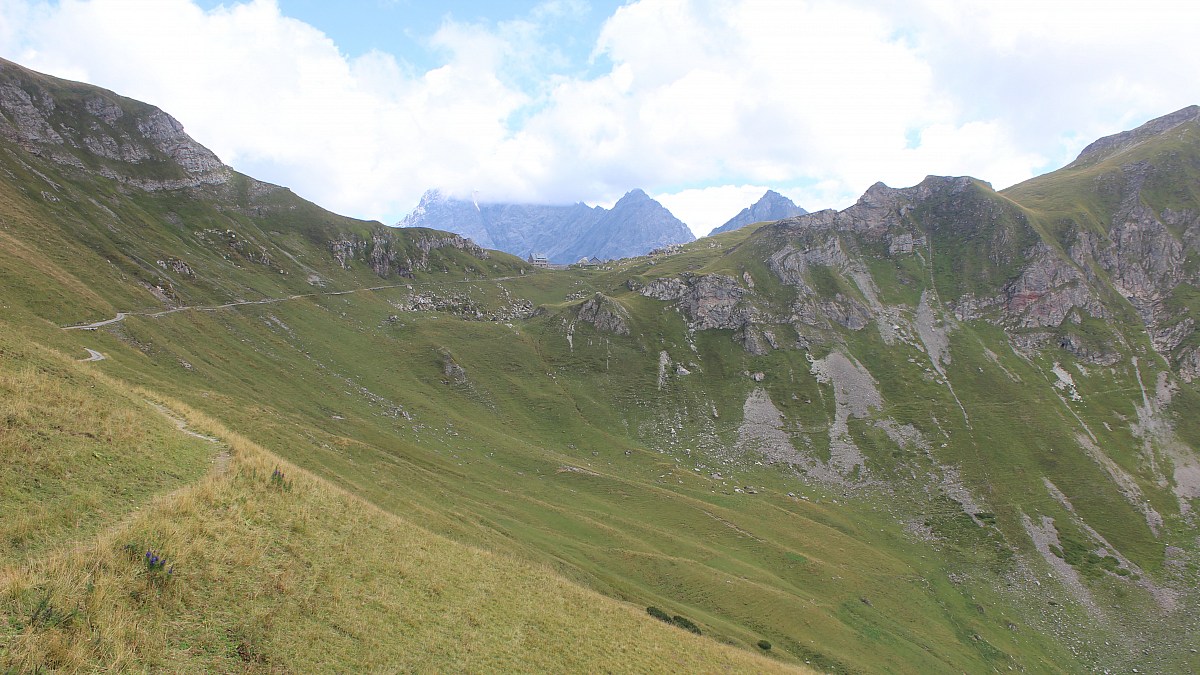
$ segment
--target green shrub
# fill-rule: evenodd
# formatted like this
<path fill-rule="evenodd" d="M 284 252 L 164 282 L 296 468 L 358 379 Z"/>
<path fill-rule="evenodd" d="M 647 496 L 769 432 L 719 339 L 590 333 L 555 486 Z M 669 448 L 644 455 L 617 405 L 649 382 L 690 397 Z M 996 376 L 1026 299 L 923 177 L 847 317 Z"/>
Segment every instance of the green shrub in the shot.
<path fill-rule="evenodd" d="M 769 651 L 772 647 L 771 643 L 764 639 L 762 639 L 757 642 L 757 646 L 761 649 L 765 651 Z"/>
<path fill-rule="evenodd" d="M 655 618 L 668 623 L 672 622 L 670 615 L 658 608 L 653 606 L 649 606 L 646 611 L 651 616 Z"/>
<path fill-rule="evenodd" d="M 700 628 L 693 622 L 687 618 L 676 614 L 671 620 L 672 623 L 677 626 L 698 635 L 702 634 Z"/>

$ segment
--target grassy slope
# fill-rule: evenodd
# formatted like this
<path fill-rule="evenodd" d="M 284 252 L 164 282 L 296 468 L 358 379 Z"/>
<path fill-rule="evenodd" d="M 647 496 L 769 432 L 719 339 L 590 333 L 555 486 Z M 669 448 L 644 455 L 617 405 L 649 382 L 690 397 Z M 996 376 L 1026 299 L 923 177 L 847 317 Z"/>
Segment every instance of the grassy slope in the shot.
<path fill-rule="evenodd" d="M 626 342 L 578 331 L 573 353 L 552 318 L 514 331 L 500 323 L 463 323 L 446 316 L 403 315 L 402 325 L 379 325 L 390 308 L 379 297 L 333 298 L 326 304 L 299 303 L 225 313 L 128 321 L 125 340 L 156 346 L 151 373 L 119 340 L 98 336 L 114 355 L 113 372 L 143 379 L 208 411 L 391 511 L 420 514 L 424 522 L 457 538 L 544 560 L 608 593 L 682 612 L 712 631 L 749 646 L 764 635 L 784 654 L 832 667 L 941 669 L 952 663 L 980 664 L 1012 652 L 1021 662 L 1053 662 L 1057 650 L 1032 634 L 1018 648 L 1006 626 L 1012 612 L 964 622 L 959 607 L 970 607 L 970 594 L 990 595 L 982 583 L 968 591 L 926 581 L 944 577 L 943 562 L 922 560 L 925 551 L 895 534 L 893 516 L 861 503 L 851 511 L 786 497 L 797 486 L 773 471 L 748 467 L 738 477 L 759 487 L 761 497 L 747 498 L 691 469 L 701 459 L 680 466 L 679 447 L 657 450 L 629 431 L 653 423 L 664 408 L 691 407 L 711 395 L 705 388 L 670 392 L 652 404 L 655 357 Z M 747 391 L 736 361 L 744 358 L 722 334 L 697 337 L 709 386 Z M 469 385 L 444 384 L 440 351 L 446 350 L 468 371 Z M 402 402 L 414 420 L 389 418 L 358 386 Z M 735 434 L 741 399 L 732 394 L 719 400 L 725 437 Z M 754 367 L 805 373 L 801 355 L 779 353 Z M 1007 646 L 993 652 L 978 652 L 978 635 Z M 304 349 L 323 356 L 320 364 L 296 356 Z M 565 465 L 586 468 L 597 476 L 561 470 Z M 602 360 L 611 362 L 609 375 L 597 378 Z M 193 365 L 192 371 L 177 367 L 180 357 Z M 269 315 L 291 330 L 263 321 Z M 667 342 L 673 354 L 687 348 Z M 290 363 L 285 372 L 270 363 Z"/>
<path fill-rule="evenodd" d="M 96 600 L 90 589 L 54 586 L 78 577 L 59 566 L 122 558 L 117 547 L 135 525 L 119 525 L 156 495 L 195 481 L 212 457 L 206 442 L 181 434 L 146 404 L 117 380 L 84 378 L 81 372 L 110 370 L 123 355 L 133 359 L 133 381 L 153 384 L 152 372 L 183 363 L 168 356 L 214 330 L 212 343 L 195 343 L 196 370 L 230 375 L 225 393 L 204 391 L 232 408 L 260 413 L 266 429 L 284 426 L 274 414 L 284 411 L 307 422 L 298 433 L 322 432 L 313 420 L 328 421 L 327 408 L 289 408 L 313 393 L 306 387 L 285 387 L 266 397 L 245 371 L 264 350 L 227 333 L 229 312 L 212 314 L 187 312 L 159 320 L 133 318 L 112 329 L 119 342 L 95 333 L 64 333 L 41 316 L 65 324 L 159 304 L 145 286 L 171 287 L 178 303 L 206 304 L 380 285 L 382 281 L 358 262 L 345 271 L 334 264 L 322 238 L 370 229 L 288 197 L 265 217 L 240 217 L 237 211 L 215 209 L 180 193 L 141 194 L 98 178 L 94 183 L 11 153 L 5 159 L 14 179 L 3 183 L 3 255 L 0 271 L 6 289 L 3 339 L 4 471 L 0 474 L 6 512 L 23 512 L 4 521 L 5 617 L 4 660 L 21 667 L 59 663 L 84 667 L 159 663 L 184 670 L 236 662 L 237 644 L 210 644 L 200 652 L 174 655 L 171 641 L 233 640 L 209 630 L 259 600 L 259 590 L 185 594 L 189 612 L 203 607 L 215 617 L 203 626 L 176 625 L 163 632 L 146 631 L 147 618 L 183 614 L 179 601 L 160 612 L 134 597 L 133 607 Z M 267 541 L 284 539 L 308 554 L 295 558 L 292 577 L 310 597 L 279 596 L 274 604 L 308 620 L 307 643 L 282 637 L 271 662 L 305 670 L 315 659 L 327 669 L 342 663 L 446 670 L 463 666 L 502 669 L 518 664 L 583 671 L 627 665 L 637 670 L 772 669 L 770 664 L 703 639 L 694 649 L 687 634 L 631 611 L 577 588 L 545 569 L 454 545 L 360 504 L 331 509 L 329 488 L 305 479 L 318 494 L 305 510 L 323 512 L 312 533 L 358 527 L 353 536 L 371 544 L 377 562 L 400 559 L 397 547 L 378 537 L 403 535 L 405 546 L 426 547 L 436 558 L 418 591 L 443 592 L 458 602 L 425 607 L 431 616 L 458 605 L 468 617 L 455 624 L 414 612 L 410 635 L 372 655 L 356 642 L 337 654 L 321 653 L 342 627 L 368 627 L 354 618 L 355 605 L 324 594 L 322 582 L 352 565 L 352 558 L 328 554 L 328 545 L 268 526 L 254 532 Z M 220 543 L 203 534 L 239 535 L 245 520 L 204 500 L 216 495 L 210 485 L 176 497 L 199 507 L 173 524 L 189 531 L 169 553 L 177 560 Z M 487 262 L 435 250 L 432 258 L 438 279 L 519 272 L 522 265 L 502 254 Z M 223 227 L 284 247 L 271 250 L 275 266 L 254 263 L 198 235 Z M 211 561 L 207 580 L 244 578 L 249 585 L 275 583 L 262 568 L 240 558 Z M 331 336 L 310 335 L 317 356 L 286 355 L 318 372 L 316 387 L 347 386 L 325 366 Z M 328 296 L 293 303 L 336 318 L 337 307 L 355 307 L 353 296 Z M 379 495 L 378 466 L 366 477 L 354 468 L 333 478 Z M 139 334 L 138 321 L 171 325 L 177 318 L 186 335 L 165 339 Z M 103 349 L 107 362 L 77 366 L 63 353 L 81 352 L 80 342 Z M 153 261 L 166 255 L 186 259 L 197 277 L 173 277 Z M 402 602 L 417 608 L 420 599 L 397 592 L 371 616 L 377 625 Z M 428 507 L 407 512 L 409 516 L 458 519 L 425 495 Z M 219 494 L 236 503 L 248 502 L 245 485 L 226 485 Z M 377 588 L 353 576 L 337 592 L 360 593 Z M 58 201 L 37 198 L 43 183 L 57 185 Z M 314 290 L 300 273 L 315 270 L 327 281 Z M 392 566 L 380 580 L 387 586 L 409 571 Z M 126 564 L 113 582 L 127 589 L 132 571 Z M 338 434 L 337 447 L 371 446 Z M 289 380 L 278 359 L 263 369 Z M 85 636 L 109 623 L 114 631 L 89 640 Z M 248 624 L 243 616 L 222 629 L 236 632 Z M 239 547 L 250 556 L 258 543 L 242 538 Z M 195 380 L 175 380 L 191 396 Z M 142 519 L 170 519 L 157 508 Z M 92 193 L 105 196 L 108 207 L 91 202 Z M 257 628 L 257 640 L 270 637 L 270 628 Z M 371 303 L 376 319 L 389 307 Z M 417 643 L 429 648 L 405 656 Z M 331 604 L 329 615 L 311 609 Z"/>
<path fill-rule="evenodd" d="M 173 441 L 205 445 L 206 455 L 230 453 L 206 478 L 148 502 L 139 494 L 140 511 L 104 528 L 85 528 L 20 564 L 7 554 L 0 572 L 0 666 L 22 670 L 163 669 L 184 672 L 254 669 L 305 672 L 343 669 L 594 672 L 600 670 L 714 672 L 770 672 L 787 670 L 782 664 L 665 626 L 640 610 L 583 589 L 552 572 L 505 556 L 459 545 L 338 490 L 180 404 L 168 402 L 196 428 L 221 440 L 214 444 L 173 432 Z M 106 398 L 122 388 L 111 379 L 51 356 L 61 370 L 27 378 L 46 394 L 72 380 L 90 390 L 74 399 L 104 416 Z M 128 469 L 170 470 L 178 463 L 157 445 Z M 159 414 L 142 405 L 125 419 L 131 426 L 160 427 Z M 97 421 L 50 410 L 38 427 Z M 149 570 L 142 555 L 149 548 L 169 559 L 172 574 Z M 95 487 L 106 479 L 79 468 L 75 480 Z M 36 393 L 27 399 L 34 405 L 51 403 Z M 275 469 L 284 472 L 283 480 L 271 480 Z"/>
<path fill-rule="evenodd" d="M 146 413 L 146 404 L 117 384 L 87 376 L 87 367 L 77 365 L 58 350 L 75 348 L 62 343 L 62 333 L 53 327 L 38 327 L 37 321 L 9 307 L 0 323 L 0 467 L 0 499 L 6 515 L 0 522 L 0 559 L 8 563 L 29 561 L 71 541 L 85 538 L 125 516 L 152 496 L 194 481 L 206 470 L 210 454 L 204 443 L 178 433 L 170 421 Z"/>
<path fill-rule="evenodd" d="M 53 598 L 63 613 L 90 603 L 70 572 L 93 556 L 139 584 L 146 581 L 121 563 L 121 536 L 87 547 L 89 538 L 157 493 L 194 479 L 206 445 L 171 433 L 169 423 L 140 408 L 121 381 L 182 402 L 359 498 L 460 542 L 497 551 L 539 578 L 546 568 L 611 596 L 688 615 L 711 636 L 748 648 L 765 636 L 778 657 L 834 671 L 919 672 L 1081 668 L 1106 657 L 1093 651 L 1113 634 L 1058 591 L 1009 588 L 1030 548 L 1019 517 L 1047 514 L 1080 538 L 1070 514 L 1047 493 L 1040 479 L 1049 475 L 1087 521 L 1151 574 L 1161 566 L 1162 547 L 1148 538 L 1145 522 L 1074 443 L 1079 414 L 1168 516 L 1172 502 L 1142 474 L 1112 411 L 1129 418 L 1137 382 L 1127 366 L 1079 385 L 1091 403 L 1071 410 L 1046 380 L 1052 362 L 1030 362 L 1011 352 L 995 329 L 973 324 L 954 334 L 949 378 L 974 419 L 968 428 L 948 390 L 931 376 L 920 350 L 883 344 L 874 328 L 842 336 L 885 394 L 887 414 L 937 440 L 936 460 L 961 466 L 966 481 L 999 507 L 995 526 L 980 527 L 954 502 L 908 478 L 931 471 L 931 459 L 890 445 L 871 424 L 851 421 L 872 473 L 894 481 L 894 492 L 848 494 L 799 482 L 784 471 L 720 454 L 735 444 L 744 399 L 756 385 L 741 373 L 758 371 L 789 426 L 826 456 L 834 391 L 812 378 L 802 351 L 749 357 L 723 331 L 689 335 L 678 312 L 629 291 L 624 282 L 684 272 L 749 273 L 782 308 L 791 299 L 761 263 L 777 234 L 749 228 L 691 245 L 679 256 L 618 262 L 613 270 L 535 274 L 503 282 L 464 279 L 519 274 L 519 267 L 501 256 L 485 265 L 454 255 L 410 282 L 415 290 L 462 296 L 494 308 L 509 294 L 546 306 L 546 313 L 524 322 L 467 322 L 449 314 L 396 312 L 406 288 L 127 320 L 103 332 L 61 334 L 50 324 L 94 320 L 159 302 L 142 285 L 168 281 L 180 302 L 206 304 L 312 292 L 307 275 L 317 271 L 331 290 L 380 284 L 360 263 L 342 271 L 324 245 L 331 234 L 368 233 L 371 225 L 340 219 L 281 192 L 255 204 L 241 181 L 230 188 L 238 209 L 219 209 L 181 193 L 146 194 L 37 167 L 62 188 L 58 203 L 38 197 L 46 183 L 12 154 L 0 157 L 15 178 L 1 184 L 0 277 L 14 308 L 14 332 L 51 350 L 11 343 L 14 364 L 56 362 L 67 378 L 76 368 L 49 354 L 99 348 L 109 360 L 79 367 L 110 373 L 96 403 L 38 413 L 66 418 L 70 409 L 125 410 L 123 426 L 166 435 L 144 439 L 114 436 L 102 457 L 134 443 L 178 443 L 170 479 L 106 507 L 113 517 L 64 526 L 80 510 L 65 497 L 67 483 L 106 485 L 99 472 L 56 476 L 33 495 L 56 512 L 24 529 L 51 532 L 53 546 L 13 545 L 8 565 L 35 564 L 12 578 L 12 589 L 60 583 Z M 355 536 L 374 537 L 391 521 L 361 505 L 316 529 L 293 517 L 287 499 L 345 499 L 304 476 L 314 492 L 273 493 L 259 454 L 212 488 L 198 488 L 186 517 L 164 506 L 151 529 L 128 530 L 182 562 L 191 548 L 173 527 L 212 533 L 196 553 L 197 573 L 243 580 L 246 588 L 173 587 L 136 611 L 178 611 L 184 600 L 209 612 L 226 642 L 186 625 L 136 640 L 152 651 L 128 657 L 171 665 L 176 657 L 234 660 L 238 649 L 279 664 L 309 648 L 232 616 L 248 596 L 267 626 L 287 625 L 305 594 L 336 611 L 309 626 L 312 635 L 339 645 L 372 635 L 349 611 L 364 604 L 376 620 L 390 610 L 352 600 L 374 581 L 362 575 L 333 596 L 316 584 L 355 566 L 345 551 L 305 559 L 295 537 L 324 537 L 375 513 Z M 572 305 L 600 290 L 633 312 L 633 336 L 610 336 L 579 324 L 567 342 Z M 895 297 L 912 303 L 926 287 L 954 278 L 954 268 L 875 256 L 869 262 L 877 280 L 904 280 Z M 50 457 L 87 455 L 86 435 L 42 440 L 43 418 L 18 413 L 14 428 Z M 1143 592 L 1099 573 L 1102 596 L 1134 617 L 1152 614 Z M 50 653 L 65 626 L 45 612 L 18 655 Z M 236 538 L 231 516 L 275 544 L 246 543 L 246 557 L 221 563 L 220 537 Z M 228 242 L 200 234 L 225 227 L 271 250 L 271 264 L 255 263 Z M 66 391 L 63 379 L 27 373 L 6 378 L 7 392 Z M 97 654 L 77 639 L 78 659 L 114 659 L 130 650 L 134 634 L 116 635 Z M 656 385 L 660 349 L 696 374 Z M 17 623 L 37 609 L 38 592 L 20 591 L 9 599 Z M 853 282 L 828 270 L 817 290 L 857 294 Z M 171 255 L 187 260 L 197 277 L 175 275 L 155 262 Z M 112 494 L 136 489 L 135 471 L 110 472 Z M 930 541 L 914 540 L 898 524 L 916 521 L 932 532 Z M 979 267 L 993 284 L 1009 270 L 1002 258 Z M 466 370 L 461 383 L 444 370 L 448 358 Z M 1176 526 L 1166 541 L 1181 541 L 1190 530 Z M 293 584 L 274 592 L 285 568 Z M 97 193 L 115 217 L 88 200 Z M 501 630 L 468 624 L 445 630 Z M 326 552 L 332 540 L 305 540 Z M 1009 209 L 997 217 L 1015 228 Z"/>
<path fill-rule="evenodd" d="M 697 345 L 706 380 L 680 384 L 652 402 L 656 355 L 638 342 L 655 341 L 676 356 L 688 353 L 679 319 L 653 302 L 624 297 L 638 312 L 640 340 L 620 340 L 578 329 L 575 352 L 569 349 L 557 317 L 548 317 L 513 329 L 497 323 L 463 322 L 446 315 L 404 315 L 396 325 L 383 322 L 399 289 L 205 313 L 185 312 L 156 319 L 132 318 L 109 334 L 71 334 L 111 355 L 106 370 L 184 399 L 394 513 L 419 514 L 423 522 L 455 538 L 555 564 L 564 573 L 617 596 L 687 614 L 707 629 L 747 646 L 765 635 L 782 655 L 831 668 L 940 670 L 952 664 L 1051 663 L 1064 657 L 1058 647 L 1034 632 L 1016 636 L 1005 626 L 1033 621 L 1015 608 L 968 620 L 976 604 L 1004 608 L 1012 602 L 987 589 L 992 580 L 982 573 L 965 588 L 937 582 L 949 571 L 970 572 L 971 560 L 994 566 L 995 561 L 971 553 L 976 535 L 947 513 L 944 531 L 955 544 L 952 555 L 926 560 L 927 551 L 894 532 L 896 513 L 874 513 L 882 504 L 861 503 L 849 510 L 785 497 L 796 485 L 772 471 L 739 466 L 738 479 L 759 486 L 761 496 L 750 499 L 693 472 L 674 448 L 646 446 L 665 409 L 702 409 L 708 400 L 722 408 L 719 432 L 732 443 L 748 383 L 739 373 L 745 368 L 805 374 L 802 354 L 779 352 L 768 358 L 748 358 L 722 334 L 698 335 Z M 468 386 L 443 384 L 443 351 L 468 370 Z M 575 276 L 579 283 L 619 294 L 616 274 Z M 795 390 L 814 400 L 823 393 L 802 376 L 796 389 L 774 382 L 780 402 Z M 788 412 L 812 427 L 827 423 L 823 413 L 801 405 Z M 546 282 L 540 276 L 505 284 L 518 291 Z M 388 402 L 401 404 L 414 420 L 387 415 Z M 435 278 L 413 283 L 417 290 L 447 288 Z M 890 359 L 869 364 L 884 383 Z M 467 287 L 486 297 L 488 284 L 455 284 L 456 293 Z M 559 471 L 570 464 L 588 468 L 601 476 Z M 932 390 L 945 417 L 953 418 L 944 395 Z M 685 257 L 661 265 L 692 266 Z"/>
<path fill-rule="evenodd" d="M 406 289 L 327 297 L 212 312 L 183 312 L 154 319 L 133 317 L 103 333 L 69 333 L 54 340 L 103 350 L 110 359 L 93 367 L 189 402 L 295 461 L 395 513 L 413 516 L 445 535 L 554 565 L 559 571 L 615 596 L 685 614 L 710 632 L 749 648 L 763 636 L 775 643 L 779 656 L 835 669 L 935 669 L 984 662 L 971 634 L 992 634 L 999 644 L 1007 638 L 995 627 L 962 628 L 953 608 L 965 602 L 957 589 L 923 588 L 919 580 L 941 576 L 938 566 L 922 562 L 919 550 L 890 535 L 880 552 L 860 540 L 889 522 L 788 498 L 786 480 L 763 469 L 747 479 L 776 485 L 759 501 L 746 501 L 644 444 L 663 411 L 679 403 L 695 407 L 709 392 L 680 390 L 643 413 L 657 357 L 634 342 L 581 334 L 578 356 L 569 351 L 554 316 L 511 329 L 500 323 L 462 322 L 447 316 L 405 315 L 396 325 L 383 322 Z M 568 289 L 617 286 L 616 276 L 542 275 L 505 283 L 511 290 L 535 299 Z M 700 347 L 713 374 L 729 370 L 712 385 L 743 388 L 737 354 L 723 335 L 701 336 Z M 674 354 L 682 351 L 679 321 L 647 301 L 638 315 L 661 315 L 662 325 L 641 327 L 660 334 Z M 494 284 L 449 284 L 436 272 L 413 283 L 417 289 L 478 288 L 482 298 L 494 296 Z M 443 385 L 442 360 L 445 350 L 468 369 L 470 386 Z M 617 368 L 598 389 L 593 386 L 603 344 Z M 726 437 L 734 431 L 739 399 L 720 397 Z M 391 403 L 400 403 L 413 420 L 387 415 Z M 591 467 L 600 477 L 559 470 L 568 465 Z M 95 313 L 82 317 L 59 308 L 67 321 L 100 318 Z M 1053 659 L 1026 647 L 1022 659 Z M 896 578 L 918 583 L 896 586 Z"/>
<path fill-rule="evenodd" d="M 1066 657 L 1037 632 L 1015 635 L 1005 626 L 1033 621 L 988 587 L 993 578 L 978 572 L 965 588 L 938 581 L 951 571 L 970 576 L 973 564 L 996 565 L 949 511 L 941 528 L 955 547 L 947 555 L 926 560 L 927 550 L 894 533 L 895 513 L 871 514 L 883 504 L 865 500 L 850 509 L 786 498 L 796 485 L 771 471 L 743 467 L 738 478 L 759 487 L 761 497 L 746 498 L 680 464 L 679 446 L 660 456 L 636 431 L 672 407 L 698 408 L 709 399 L 721 407 L 721 433 L 733 440 L 741 398 L 750 386 L 739 374 L 743 367 L 804 374 L 798 353 L 749 359 L 722 334 L 701 334 L 696 341 L 707 384 L 689 392 L 687 382 L 652 404 L 655 355 L 634 343 L 579 330 L 572 353 L 554 316 L 515 328 L 436 315 L 404 315 L 398 324 L 386 324 L 390 299 L 407 293 L 401 289 L 204 313 L 186 312 L 155 319 L 132 318 L 110 333 L 70 334 L 69 340 L 99 348 L 111 357 L 99 367 L 189 401 L 295 460 L 395 513 L 409 514 L 455 538 L 555 564 L 559 570 L 610 594 L 684 613 L 718 634 L 748 646 L 765 635 L 781 654 L 831 668 L 940 670 L 954 664 L 1053 663 Z M 639 322 L 657 314 L 663 323 L 637 326 L 676 355 L 687 353 L 677 317 L 639 310 Z M 444 384 L 443 351 L 467 369 L 469 385 Z M 414 420 L 392 417 L 379 396 L 402 404 Z M 795 390 L 817 400 L 823 395 L 802 377 Z M 870 365 L 882 382 L 889 382 L 884 354 Z M 943 393 L 930 389 L 945 418 L 953 418 Z M 813 425 L 823 420 L 802 407 L 789 411 Z M 975 606 L 994 607 L 996 614 L 968 620 Z M 591 469 L 600 476 L 559 471 L 570 464 Z M 579 280 L 613 291 L 601 275 Z M 444 288 L 444 283 L 416 280 L 415 288 Z M 908 411 L 913 422 L 923 418 L 920 409 Z M 597 379 L 603 358 L 608 374 Z"/>

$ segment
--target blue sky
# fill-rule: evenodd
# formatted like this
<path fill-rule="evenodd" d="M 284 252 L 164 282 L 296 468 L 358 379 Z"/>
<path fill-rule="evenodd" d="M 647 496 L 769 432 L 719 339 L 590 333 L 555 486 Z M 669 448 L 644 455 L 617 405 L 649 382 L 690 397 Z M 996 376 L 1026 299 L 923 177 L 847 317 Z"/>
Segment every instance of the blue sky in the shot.
<path fill-rule="evenodd" d="M 96 84 L 160 106 L 234 168 L 289 188 L 337 212 L 396 223 L 430 187 L 491 200 L 610 204 L 630 189 L 642 187 L 702 235 L 748 205 L 770 187 L 810 209 L 847 206 L 876 180 L 895 186 L 917 184 L 926 174 L 971 175 L 1004 187 L 1068 162 L 1088 142 L 1200 101 L 1200 47 L 1192 32 L 1200 22 L 1200 5 L 1179 0 L 1143 0 L 1137 4 L 1100 0 L 960 0 L 680 0 L 472 2 L 257 0 L 0 0 L 0 55 L 39 71 Z"/>
<path fill-rule="evenodd" d="M 340 49 L 353 58 L 373 50 L 393 53 L 418 68 L 429 69 L 440 65 L 437 54 L 427 48 L 426 41 L 445 22 L 452 21 L 493 25 L 528 15 L 545 3 L 540 0 L 526 0 L 518 2 L 477 1 L 435 2 L 412 0 L 369 0 L 353 2 L 329 2 L 325 0 L 279 0 L 278 4 L 282 13 L 317 27 L 336 42 Z M 578 65 L 586 62 L 604 21 L 622 2 L 590 2 L 577 4 L 566 19 L 558 24 L 561 33 L 556 42 Z M 217 0 L 206 0 L 197 4 L 208 10 L 227 3 Z"/>

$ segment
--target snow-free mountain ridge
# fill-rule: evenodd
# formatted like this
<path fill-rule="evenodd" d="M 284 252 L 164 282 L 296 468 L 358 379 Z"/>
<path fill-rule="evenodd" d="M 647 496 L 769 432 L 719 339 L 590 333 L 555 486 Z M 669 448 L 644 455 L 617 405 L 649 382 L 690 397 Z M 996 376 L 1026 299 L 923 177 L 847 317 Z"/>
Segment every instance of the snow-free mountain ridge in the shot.
<path fill-rule="evenodd" d="M 424 227 L 451 231 L 471 239 L 481 246 L 504 251 L 522 257 L 534 254 L 545 255 L 551 263 L 570 264 L 584 258 L 613 259 L 642 255 L 656 248 L 693 241 L 694 237 L 686 225 L 639 188 L 626 193 L 610 210 L 579 203 L 568 205 L 484 203 L 449 196 L 438 190 L 427 191 L 414 211 L 397 224 L 401 227 Z"/>
<path fill-rule="evenodd" d="M 835 673 L 1199 672 L 1200 586 L 1200 120 L 1185 109 L 1115 137 L 1079 162 L 999 192 L 978 178 L 931 176 L 911 187 L 871 186 L 852 207 L 797 216 L 608 265 L 547 271 L 442 230 L 393 228 L 340 216 L 223 165 L 156 107 L 0 63 L 0 671 L 766 672 L 793 668 Z M 631 220 L 662 208 L 635 191 L 618 204 Z M 80 363 L 89 348 L 106 358 Z"/>
<path fill-rule="evenodd" d="M 808 213 L 805 209 L 798 206 L 786 197 L 772 190 L 767 190 L 761 198 L 752 205 L 744 209 L 724 224 L 710 231 L 709 236 L 739 229 L 744 226 L 759 222 L 775 221 Z"/>

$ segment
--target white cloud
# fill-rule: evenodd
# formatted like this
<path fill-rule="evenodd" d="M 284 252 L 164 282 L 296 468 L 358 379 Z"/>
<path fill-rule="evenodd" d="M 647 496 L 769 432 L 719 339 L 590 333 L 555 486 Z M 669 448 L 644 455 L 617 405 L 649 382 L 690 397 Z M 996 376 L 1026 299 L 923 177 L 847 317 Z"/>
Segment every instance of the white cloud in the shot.
<path fill-rule="evenodd" d="M 645 187 L 700 232 L 721 223 L 773 186 L 808 209 L 848 205 L 873 181 L 910 185 L 929 174 L 971 174 L 1001 187 L 1068 160 L 1087 142 L 1200 100 L 1200 53 L 1191 34 L 1200 17 L 1192 3 L 1147 0 L 1137 3 L 1014 0 L 1010 2 L 775 0 L 640 0 L 619 8 L 600 28 L 590 64 L 572 64 L 558 43 L 586 11 L 578 0 L 553 0 L 520 17 L 495 23 L 446 22 L 422 44 L 439 55 L 438 67 L 423 71 L 386 52 L 349 58 L 321 30 L 282 15 L 274 0 L 236 1 L 207 13 L 188 1 L 63 0 L 55 5 L 27 0 L 0 0 L 0 53 L 34 69 L 92 82 L 163 107 L 228 162 L 251 175 L 283 184 L 335 211 L 393 221 L 414 205 L 424 188 L 436 186 L 493 199 L 611 202 L 633 187 Z"/>
<path fill-rule="evenodd" d="M 758 185 L 724 185 L 704 188 L 688 189 L 673 193 L 663 193 L 652 196 L 671 211 L 676 217 L 685 222 L 697 237 L 706 236 L 713 229 L 723 224 L 760 199 L 770 187 Z"/>
<path fill-rule="evenodd" d="M 282 16 L 274 1 L 262 0 L 204 11 L 184 0 L 158 0 L 150 10 L 144 3 L 69 0 L 54 8 L 28 12 L 24 25 L 10 32 L 22 39 L 5 43 L 3 52 L 28 67 L 97 84 L 157 105 L 182 120 L 189 132 L 233 166 L 258 177 L 287 185 L 327 207 L 346 213 L 392 219 L 414 204 L 425 186 L 455 182 L 485 161 L 509 134 L 505 119 L 529 99 L 498 79 L 502 48 L 499 40 L 466 27 L 448 25 L 431 39 L 450 53 L 443 66 L 417 75 L 389 54 L 374 52 L 350 60 L 330 39 L 310 25 Z"/>
<path fill-rule="evenodd" d="M 1177 0 L 1146 0 L 1136 3 L 1107 0 L 1014 0 L 998 3 L 962 3 L 943 0 L 925 0 L 900 7 L 884 5 L 891 13 L 889 20 L 912 35 L 917 50 L 929 64 L 941 90 L 952 93 L 959 106 L 959 122 L 987 119 L 1001 120 L 1016 142 L 1029 151 L 1047 154 L 1055 166 L 1073 158 L 1073 154 L 1100 135 L 1114 133 L 1200 101 L 1200 49 L 1195 48 L 1194 27 L 1200 24 L 1200 4 Z"/>

